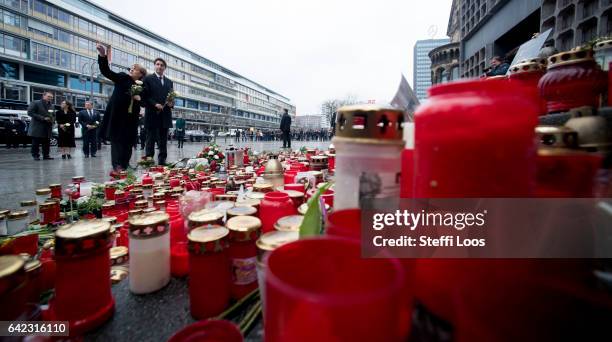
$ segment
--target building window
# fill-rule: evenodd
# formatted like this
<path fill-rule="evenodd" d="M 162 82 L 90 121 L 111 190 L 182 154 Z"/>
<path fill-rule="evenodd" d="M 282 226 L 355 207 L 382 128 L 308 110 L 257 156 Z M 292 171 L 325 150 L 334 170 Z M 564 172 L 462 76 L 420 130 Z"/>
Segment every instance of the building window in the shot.
<path fill-rule="evenodd" d="M 24 40 L 13 36 L 0 34 L 0 52 L 5 54 L 28 59 L 27 48 L 27 42 Z"/>
<path fill-rule="evenodd" d="M 72 89 L 84 91 L 91 91 L 91 82 L 89 78 L 85 79 L 85 78 L 81 79 L 77 76 L 72 75 L 69 79 L 69 87 Z M 94 89 L 93 89 L 95 93 L 100 93 L 101 85 L 98 81 L 94 81 Z"/>
<path fill-rule="evenodd" d="M 26 93 L 26 86 L 11 84 L 2 84 L 0 87 L 0 95 L 3 99 L 15 101 L 27 102 Z"/>
<path fill-rule="evenodd" d="M 5 61 L 0 61 L 0 77 L 4 78 L 15 79 L 15 80 L 19 79 L 19 65 L 16 63 Z"/>
<path fill-rule="evenodd" d="M 186 107 L 189 108 L 194 109 L 198 109 L 198 101 L 188 100 L 189 99 L 185 100 L 186 104 Z"/>
<path fill-rule="evenodd" d="M 66 75 L 64 74 L 27 65 L 24 65 L 24 80 L 30 82 L 60 87 L 66 87 Z"/>
<path fill-rule="evenodd" d="M 210 105 L 207 103 L 200 103 L 200 109 L 206 111 L 210 111 Z"/>

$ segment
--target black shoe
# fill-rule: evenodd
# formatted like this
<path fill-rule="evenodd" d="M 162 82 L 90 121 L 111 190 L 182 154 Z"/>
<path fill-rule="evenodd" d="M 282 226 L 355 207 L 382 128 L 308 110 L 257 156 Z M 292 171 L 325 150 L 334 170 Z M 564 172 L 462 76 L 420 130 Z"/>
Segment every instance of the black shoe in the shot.
<path fill-rule="evenodd" d="M 68 154 L 67 157 L 69 159 L 71 159 L 72 158 L 70 154 Z"/>
<path fill-rule="evenodd" d="M 88 158 L 89 158 L 89 155 L 86 155 L 83 157 Z"/>
<path fill-rule="evenodd" d="M 43 157 L 43 160 L 54 160 L 54 158 L 49 156 L 45 156 L 47 157 Z"/>
<path fill-rule="evenodd" d="M 61 157 L 62 159 L 66 159 L 67 158 L 65 154 L 62 154 Z"/>
<path fill-rule="evenodd" d="M 96 158 L 96 155 L 91 155 L 92 158 Z"/>
<path fill-rule="evenodd" d="M 33 157 L 33 158 L 35 161 L 39 161 L 40 159 L 40 157 Z"/>

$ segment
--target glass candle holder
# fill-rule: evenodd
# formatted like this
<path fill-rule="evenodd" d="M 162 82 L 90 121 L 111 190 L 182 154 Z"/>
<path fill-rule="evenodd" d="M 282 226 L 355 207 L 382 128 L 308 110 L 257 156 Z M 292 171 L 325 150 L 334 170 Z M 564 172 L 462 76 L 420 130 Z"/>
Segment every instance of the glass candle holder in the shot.
<path fill-rule="evenodd" d="M 25 261 L 20 256 L 14 255 L 5 255 L 0 257 L 0 301 L 3 305 L 0 305 L 0 320 L 7 321 L 12 321 L 17 319 L 24 311 L 26 307 L 27 297 L 26 284 L 27 278 L 24 267 Z"/>
<path fill-rule="evenodd" d="M 299 231 L 295 230 L 289 231 L 274 231 L 263 234 L 256 242 L 257 250 L 257 261 L 256 268 L 261 300 L 265 311 L 265 283 L 266 259 L 270 252 L 279 247 L 285 244 L 295 241 L 299 239 Z"/>
<path fill-rule="evenodd" d="M 51 193 L 51 189 L 47 188 L 42 188 L 44 189 L 40 189 L 36 190 L 36 200 L 38 204 L 44 203 L 46 200 L 50 198 Z"/>
<path fill-rule="evenodd" d="M 166 213 L 156 212 L 137 216 L 129 219 L 130 226 L 129 243 L 130 261 L 129 265 L 130 271 L 129 282 L 130 292 L 137 294 L 144 294 L 156 291 L 166 286 L 170 279 L 170 238 L 168 221 L 169 217 Z"/>
<path fill-rule="evenodd" d="M 236 206 L 227 210 L 227 219 L 237 216 L 257 216 L 258 211 L 255 207 L 247 205 L 239 205 L 237 204 Z"/>
<path fill-rule="evenodd" d="M 336 127 L 338 131 L 332 141 L 336 149 L 335 172 L 335 191 L 337 195 L 333 205 L 335 209 L 357 208 L 361 200 L 368 198 L 399 198 L 401 163 L 400 155 L 404 145 L 402 124 L 404 120 L 404 113 L 396 108 L 371 105 L 345 106 L 338 111 Z"/>
<path fill-rule="evenodd" d="M 57 230 L 55 236 L 55 252 L 54 257 L 56 264 L 55 289 L 55 296 L 50 303 L 50 309 L 53 319 L 69 321 L 71 336 L 76 336 L 97 327 L 113 315 L 114 307 L 114 300 L 111 293 L 109 251 L 113 240 L 109 223 L 101 220 L 93 220 L 89 221 L 80 221 L 73 224 L 66 225 Z"/>
<path fill-rule="evenodd" d="M 270 253 L 267 259 L 265 294 L 265 341 L 400 341 L 403 337 L 402 320 L 407 318 L 404 312 L 402 288 L 405 281 L 403 271 L 397 259 L 362 259 L 359 242 L 335 237 L 298 240 L 279 247 Z"/>
<path fill-rule="evenodd" d="M 256 242 L 261 233 L 261 222 L 258 218 L 250 216 L 238 216 L 232 218 L 227 221 L 226 226 L 229 230 L 230 247 L 228 251 L 230 258 L 232 273 L 232 283 L 230 287 L 233 300 L 238 300 L 242 298 L 258 287 L 256 268 L 257 253 Z"/>
<path fill-rule="evenodd" d="M 193 318 L 202 319 L 217 316 L 227 308 L 230 302 L 231 266 L 228 252 L 229 244 L 229 229 L 219 226 L 208 227 L 202 227 L 191 230 L 188 236 L 189 266 L 190 264 L 189 279 L 190 308 Z"/>
<path fill-rule="evenodd" d="M 200 227 L 205 227 L 211 225 L 223 225 L 224 213 L 220 211 L 213 209 L 203 209 L 191 213 L 188 217 L 188 226 L 189 230 Z"/>
<path fill-rule="evenodd" d="M 304 216 L 300 215 L 289 215 L 291 216 L 286 216 L 279 219 L 274 225 L 274 229 L 277 231 L 298 231 L 303 221 Z"/>
<path fill-rule="evenodd" d="M 37 200 L 25 200 L 20 202 L 21 210 L 25 210 L 28 211 L 28 219 L 29 223 L 35 223 L 39 221 L 38 212 L 39 214 L 38 208 L 38 204 Z"/>
<path fill-rule="evenodd" d="M 23 231 L 27 229 L 29 222 L 29 216 L 28 211 L 24 210 L 20 210 L 18 211 L 14 211 L 9 213 L 7 221 L 7 231 L 8 235 L 14 235 Z"/>

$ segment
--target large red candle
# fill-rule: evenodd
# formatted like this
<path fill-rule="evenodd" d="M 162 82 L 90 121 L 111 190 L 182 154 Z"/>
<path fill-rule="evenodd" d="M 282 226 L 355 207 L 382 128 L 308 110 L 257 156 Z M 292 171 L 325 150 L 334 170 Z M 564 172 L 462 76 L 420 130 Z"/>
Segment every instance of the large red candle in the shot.
<path fill-rule="evenodd" d="M 219 315 L 228 306 L 230 299 L 231 267 L 228 251 L 229 245 L 229 231 L 226 227 L 216 226 L 215 227 L 195 228 L 188 234 L 189 246 L 188 244 L 190 269 L 189 276 L 190 307 L 192 316 L 197 319 L 203 319 Z"/>
<path fill-rule="evenodd" d="M 230 232 L 229 236 L 230 240 L 229 254 L 231 263 L 232 275 L 231 294 L 234 299 L 238 300 L 245 296 L 258 287 L 256 270 L 257 254 L 256 242 L 261 233 L 261 222 L 258 218 L 251 216 L 237 216 L 228 220 L 226 225 Z"/>
<path fill-rule="evenodd" d="M 56 278 L 55 297 L 50 305 L 53 319 L 70 321 L 70 335 L 78 335 L 97 327 L 113 315 L 114 307 L 114 300 L 111 294 L 110 273 L 110 260 L 109 249 L 112 244 L 112 236 L 109 222 L 99 220 L 81 221 L 76 223 L 64 226 L 56 232 L 55 244 Z"/>
<path fill-rule="evenodd" d="M 16 255 L 5 255 L 0 257 L 0 304 L 0 320 L 9 321 L 17 319 L 24 311 L 26 307 L 27 297 L 26 285 L 27 277 L 24 267 L 25 261 L 20 257 Z"/>
<path fill-rule="evenodd" d="M 283 192 L 270 192 L 266 193 L 260 204 L 260 217 L 262 221 L 262 229 L 264 233 L 274 230 L 274 225 L 278 219 L 282 217 L 296 214 L 297 210 L 294 205 L 288 194 Z"/>

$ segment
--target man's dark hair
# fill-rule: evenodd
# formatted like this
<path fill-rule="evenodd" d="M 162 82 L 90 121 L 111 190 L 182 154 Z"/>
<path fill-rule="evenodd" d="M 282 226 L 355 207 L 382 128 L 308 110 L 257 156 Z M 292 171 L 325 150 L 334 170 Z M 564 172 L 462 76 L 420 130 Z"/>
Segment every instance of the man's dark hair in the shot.
<path fill-rule="evenodd" d="M 284 113 L 287 114 L 288 114 L 288 109 L 284 109 Z"/>
<path fill-rule="evenodd" d="M 159 61 L 163 64 L 166 69 L 167 65 L 167 64 L 165 60 L 159 57 L 154 60 L 154 64 L 155 64 Z"/>
<path fill-rule="evenodd" d="M 492 57 L 492 60 L 496 60 L 500 62 L 503 62 L 503 58 L 500 56 L 496 56 Z"/>

